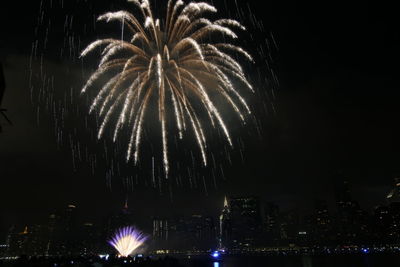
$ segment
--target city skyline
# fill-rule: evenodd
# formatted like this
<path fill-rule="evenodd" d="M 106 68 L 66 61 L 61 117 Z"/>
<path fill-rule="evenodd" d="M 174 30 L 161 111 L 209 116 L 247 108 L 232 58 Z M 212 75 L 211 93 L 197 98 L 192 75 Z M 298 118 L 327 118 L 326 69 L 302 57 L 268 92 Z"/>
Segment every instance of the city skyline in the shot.
<path fill-rule="evenodd" d="M 84 225 L 88 223 L 98 226 L 103 224 L 105 219 L 110 220 L 111 229 L 116 229 L 123 226 L 137 225 L 143 229 L 154 237 L 164 238 L 166 235 L 160 232 L 155 233 L 154 225 L 155 219 L 162 225 L 163 221 L 174 220 L 178 218 L 187 218 L 199 216 L 206 218 L 212 218 L 216 234 L 222 236 L 222 225 L 223 217 L 235 210 L 235 202 L 231 203 L 232 199 L 239 202 L 248 199 L 255 203 L 254 210 L 257 210 L 257 215 L 262 222 L 262 227 L 255 232 L 259 232 L 267 231 L 271 226 L 269 222 L 270 219 L 268 214 L 280 214 L 279 216 L 293 215 L 298 217 L 302 221 L 311 216 L 321 217 L 321 221 L 325 221 L 324 225 L 332 223 L 332 218 L 348 207 L 355 207 L 363 211 L 366 215 L 371 216 L 394 203 L 400 202 L 400 189 L 399 178 L 395 178 L 393 182 L 392 189 L 385 195 L 381 197 L 385 200 L 380 203 L 376 203 L 371 207 L 363 207 L 352 194 L 348 182 L 344 180 L 342 184 L 336 185 L 334 192 L 333 202 L 329 201 L 329 198 L 315 198 L 307 209 L 288 208 L 282 205 L 282 203 L 267 200 L 260 196 L 254 195 L 226 195 L 217 202 L 215 206 L 207 210 L 192 210 L 168 212 L 160 213 L 144 214 L 139 210 L 132 209 L 129 205 L 129 196 L 114 209 L 106 211 L 96 216 L 88 216 L 89 212 L 86 210 L 82 210 L 76 202 L 71 202 L 62 207 L 54 207 L 47 213 L 48 217 L 44 217 L 39 220 L 15 221 L 9 224 L 6 228 L 4 239 L 11 228 L 25 231 L 29 228 L 48 223 L 46 221 L 55 216 L 60 216 L 66 206 L 67 211 L 72 209 L 79 222 Z M 108 230 L 106 236 L 111 236 L 114 230 Z"/>
<path fill-rule="evenodd" d="M 139 249 L 137 253 L 163 254 L 168 253 L 206 253 L 211 250 L 230 251 L 230 253 L 268 253 L 275 250 L 283 252 L 292 248 L 307 250 L 318 250 L 325 247 L 322 253 L 328 248 L 345 250 L 349 247 L 360 248 L 395 245 L 400 233 L 397 226 L 400 222 L 400 185 L 397 178 L 393 188 L 387 196 L 387 205 L 376 206 L 372 213 L 366 212 L 352 196 L 346 180 L 336 190 L 336 201 L 334 209 L 329 208 L 326 200 L 315 200 L 313 210 L 307 213 L 296 211 L 282 211 L 277 203 L 269 202 L 264 203 L 257 196 L 225 197 L 219 204 L 219 216 L 212 216 L 205 214 L 192 213 L 188 215 L 179 214 L 163 216 L 154 215 L 144 224 L 137 224 L 137 214 L 130 209 L 127 200 L 121 208 L 94 221 L 84 217 L 86 213 L 78 213 L 80 207 L 70 204 L 48 215 L 43 223 L 27 224 L 23 227 L 14 225 L 9 227 L 6 238 L 0 245 L 0 257 L 13 257 L 23 254 L 30 256 L 105 255 L 112 252 L 112 248 L 105 241 L 110 240 L 114 233 L 123 229 L 143 229 L 138 231 L 146 241 L 145 247 Z"/>

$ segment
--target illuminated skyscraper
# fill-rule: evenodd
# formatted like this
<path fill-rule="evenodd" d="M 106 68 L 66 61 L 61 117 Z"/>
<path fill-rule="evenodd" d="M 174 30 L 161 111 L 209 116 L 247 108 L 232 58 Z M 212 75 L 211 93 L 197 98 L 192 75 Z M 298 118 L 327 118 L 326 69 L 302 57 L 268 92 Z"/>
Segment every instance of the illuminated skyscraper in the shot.
<path fill-rule="evenodd" d="M 277 245 L 280 238 L 280 215 L 281 217 L 279 206 L 276 204 L 271 202 L 267 202 L 264 207 L 265 223 L 265 241 L 272 245 Z"/>
<path fill-rule="evenodd" d="M 77 212 L 77 208 L 74 204 L 69 204 L 64 208 L 57 211 L 49 215 L 49 216 L 46 228 L 46 243 L 45 254 L 53 256 L 58 255 L 72 255 L 78 253 L 77 238 L 78 223 Z"/>
<path fill-rule="evenodd" d="M 219 244 L 220 248 L 240 248 L 254 246 L 259 241 L 262 224 L 260 209 L 259 199 L 256 197 L 251 197 L 224 198 L 224 207 L 220 216 L 220 226 L 219 233 L 220 237 Z"/>
<path fill-rule="evenodd" d="M 79 253 L 79 249 L 77 245 L 78 222 L 77 213 L 77 208 L 74 204 L 70 204 L 62 211 L 60 220 L 61 228 L 61 237 L 63 243 L 61 249 L 62 255 L 74 255 Z"/>
<path fill-rule="evenodd" d="M 16 256 L 24 254 L 27 255 L 28 251 L 28 239 L 29 235 L 28 226 L 24 227 L 23 231 L 19 231 L 14 228 L 10 229 L 9 238 L 9 248 L 8 255 L 11 256 Z"/>
<path fill-rule="evenodd" d="M 153 218 L 152 240 L 153 242 L 154 240 L 153 249 L 169 249 L 171 244 L 170 245 L 171 238 L 170 234 L 171 220 L 164 218 Z M 174 229 L 173 228 L 172 231 L 174 235 L 175 233 Z M 171 237 L 174 238 L 174 236 Z"/>
<path fill-rule="evenodd" d="M 199 214 L 195 214 L 185 219 L 185 226 L 188 239 L 190 246 L 196 249 L 208 249 L 212 246 L 215 247 L 216 243 L 215 226 L 214 221 L 212 217 L 200 215 Z"/>
<path fill-rule="evenodd" d="M 154 218 L 153 221 L 153 239 L 160 241 L 164 241 L 168 240 L 168 234 L 169 226 L 168 219 Z"/>
<path fill-rule="evenodd" d="M 248 196 L 250 197 L 244 197 L 230 198 L 229 203 L 231 219 L 232 231 L 232 242 L 234 247 L 242 248 L 243 247 L 250 247 L 256 245 L 260 236 L 262 221 L 260 211 L 260 206 L 258 197 Z"/>
<path fill-rule="evenodd" d="M 59 234 L 55 231 L 59 230 L 56 228 L 59 219 L 57 215 L 54 213 L 49 215 L 47 226 L 47 240 L 45 250 L 45 255 L 53 255 L 56 249 L 57 251 L 56 246 L 58 241 L 57 238 L 58 238 L 57 234 Z"/>
<path fill-rule="evenodd" d="M 231 243 L 231 236 L 232 232 L 231 223 L 231 218 L 228 200 L 227 201 L 227 197 L 225 197 L 224 200 L 224 204 L 222 212 L 219 219 L 219 248 L 221 249 L 225 248 L 230 247 Z"/>
<path fill-rule="evenodd" d="M 392 217 L 390 213 L 389 207 L 385 206 L 377 206 L 374 211 L 374 215 L 373 219 L 374 223 L 373 235 L 374 235 L 376 240 L 388 241 L 390 238 L 390 230 L 392 223 Z"/>
<path fill-rule="evenodd" d="M 366 227 L 367 219 L 367 215 L 361 208 L 358 202 L 352 198 L 350 193 L 349 182 L 345 180 L 337 184 L 335 192 L 336 193 L 337 213 L 334 224 L 336 233 L 336 239 L 341 243 L 353 243 L 361 240 L 362 236 L 365 236 L 367 231 Z"/>
<path fill-rule="evenodd" d="M 14 231 L 14 227 L 9 234 L 9 239 L 8 243 L 9 251 L 6 253 L 10 256 L 26 255 L 33 256 L 43 256 L 45 253 L 45 249 L 46 243 L 44 237 L 44 228 L 40 225 L 34 225 L 30 226 L 25 226 L 22 231 Z"/>
<path fill-rule="evenodd" d="M 279 206 L 274 203 L 270 202 L 268 204 L 267 202 L 264 209 L 265 211 L 266 223 L 266 227 L 267 231 L 272 231 L 277 226 L 277 222 L 279 215 L 280 211 Z"/>
<path fill-rule="evenodd" d="M 88 222 L 84 222 L 86 223 L 81 224 L 79 228 L 79 254 L 82 255 L 91 255 L 95 254 L 96 250 L 96 246 L 99 242 L 98 237 L 96 234 L 96 228 L 94 223 Z"/>
<path fill-rule="evenodd" d="M 331 224 L 331 219 L 328 210 L 328 205 L 326 201 L 324 200 L 318 200 L 316 201 L 315 202 L 315 227 L 314 232 L 317 239 L 317 241 L 321 241 L 326 242 L 330 230 Z"/>
<path fill-rule="evenodd" d="M 394 240 L 398 240 L 400 237 L 400 178 L 395 178 L 394 180 L 394 184 L 392 189 L 386 198 L 389 204 L 388 207 L 388 214 L 390 218 L 390 223 L 387 229 L 388 231 L 388 235 L 389 239 Z"/>

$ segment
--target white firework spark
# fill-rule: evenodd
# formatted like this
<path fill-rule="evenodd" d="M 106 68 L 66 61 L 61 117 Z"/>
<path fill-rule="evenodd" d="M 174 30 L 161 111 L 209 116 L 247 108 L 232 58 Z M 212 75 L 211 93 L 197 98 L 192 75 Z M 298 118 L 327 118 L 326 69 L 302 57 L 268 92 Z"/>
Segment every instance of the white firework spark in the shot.
<path fill-rule="evenodd" d="M 208 36 L 214 32 L 228 38 L 237 38 L 236 33 L 229 27 L 246 30 L 239 22 L 229 19 L 220 19 L 213 22 L 202 17 L 205 12 L 217 13 L 216 8 L 206 3 L 191 3 L 186 5 L 180 0 L 169 0 L 164 23 L 154 17 L 148 0 L 129 0 L 141 11 L 141 20 L 126 11 L 108 12 L 98 17 L 99 21 L 121 21 L 131 34 L 128 41 L 109 38 L 95 41 L 87 46 L 81 53 L 81 58 L 97 48 L 104 46 L 99 66 L 88 80 L 81 92 L 86 92 L 99 78 L 112 71 L 114 76 L 99 90 L 91 105 L 90 112 L 99 107 L 102 121 L 97 138 L 101 137 L 113 113 L 119 114 L 115 127 L 113 138 L 115 142 L 120 130 L 124 127 L 130 129 L 130 139 L 127 151 L 127 162 L 133 157 L 136 164 L 138 160 L 141 138 L 146 111 L 151 103 L 151 99 L 157 99 L 158 110 L 161 129 L 164 169 L 167 177 L 169 169 L 167 122 L 167 106 L 171 105 L 181 139 L 188 124 L 192 128 L 202 156 L 203 164 L 207 165 L 206 152 L 206 137 L 193 103 L 199 102 L 205 109 L 213 125 L 215 121 L 222 130 L 228 141 L 232 145 L 230 134 L 224 121 L 210 95 L 216 93 L 222 96 L 243 121 L 243 112 L 250 114 L 249 106 L 234 85 L 234 81 L 252 91 L 252 87 L 248 81 L 239 62 L 227 53 L 233 52 L 252 62 L 252 57 L 243 49 L 229 43 L 210 43 Z"/>

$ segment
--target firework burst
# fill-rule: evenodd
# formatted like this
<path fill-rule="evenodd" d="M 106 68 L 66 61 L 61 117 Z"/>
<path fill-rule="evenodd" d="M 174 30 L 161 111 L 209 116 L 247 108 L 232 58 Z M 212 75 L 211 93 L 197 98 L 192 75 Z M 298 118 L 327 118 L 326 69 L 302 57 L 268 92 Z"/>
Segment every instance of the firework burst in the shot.
<path fill-rule="evenodd" d="M 102 120 L 98 133 L 100 139 L 113 114 L 118 114 L 115 122 L 113 138 L 115 142 L 121 128 L 125 127 L 129 129 L 130 135 L 126 158 L 128 162 L 133 157 L 134 163 L 138 161 L 142 132 L 146 111 L 156 98 L 161 129 L 164 168 L 167 176 L 169 170 L 168 153 L 167 126 L 168 112 L 174 115 L 180 138 L 188 127 L 192 128 L 201 153 L 203 164 L 207 166 L 206 149 L 206 140 L 196 107 L 198 103 L 203 107 L 213 126 L 218 125 L 222 130 L 228 142 L 232 145 L 229 131 L 210 95 L 221 95 L 243 122 L 246 114 L 250 114 L 250 109 L 234 84 L 239 84 L 254 91 L 245 76 L 242 67 L 230 53 L 241 55 L 252 62 L 252 57 L 242 48 L 226 42 L 210 42 L 210 34 L 218 34 L 225 39 L 234 39 L 238 37 L 231 28 L 246 30 L 239 22 L 229 19 L 210 20 L 203 17 L 203 13 L 216 13 L 216 8 L 206 3 L 191 3 L 186 5 L 180 0 L 169 0 L 165 20 L 161 21 L 154 17 L 148 0 L 129 0 L 139 9 L 142 21 L 127 11 L 110 12 L 99 16 L 97 20 L 109 22 L 117 20 L 131 33 L 129 40 L 119 39 L 105 39 L 97 40 L 90 44 L 81 52 L 81 58 L 97 48 L 102 47 L 102 56 L 98 68 L 88 80 L 81 92 L 84 92 L 103 76 L 111 77 L 99 90 L 90 107 L 90 112 L 97 109 Z"/>
<path fill-rule="evenodd" d="M 125 227 L 118 229 L 113 237 L 109 242 L 109 244 L 113 246 L 118 252 L 121 256 L 126 257 L 130 255 L 145 242 L 147 238 L 144 234 L 132 227 L 128 226 L 129 227 Z"/>

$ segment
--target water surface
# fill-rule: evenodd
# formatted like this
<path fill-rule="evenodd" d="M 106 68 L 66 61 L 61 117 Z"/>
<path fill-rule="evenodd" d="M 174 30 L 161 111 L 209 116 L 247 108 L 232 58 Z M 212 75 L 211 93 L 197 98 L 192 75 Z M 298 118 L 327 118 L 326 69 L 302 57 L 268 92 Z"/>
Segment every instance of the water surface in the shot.
<path fill-rule="evenodd" d="M 381 255 L 345 255 L 337 256 L 339 255 L 331 256 L 277 256 L 233 257 L 224 258 L 221 262 L 218 262 L 206 259 L 201 259 L 181 260 L 180 262 L 186 267 L 256 267 L 260 266 L 271 267 L 345 267 L 373 267 L 400 266 L 400 254 Z"/>

